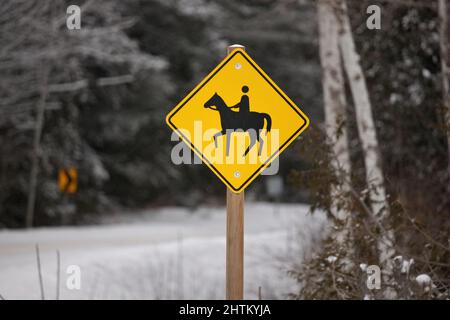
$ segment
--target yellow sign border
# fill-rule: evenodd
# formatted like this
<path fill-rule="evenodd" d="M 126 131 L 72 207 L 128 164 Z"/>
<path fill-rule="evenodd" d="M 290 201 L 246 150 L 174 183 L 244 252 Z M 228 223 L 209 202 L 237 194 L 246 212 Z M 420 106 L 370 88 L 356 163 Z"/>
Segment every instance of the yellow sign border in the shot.
<path fill-rule="evenodd" d="M 171 129 L 186 143 L 219 178 L 233 193 L 241 193 L 264 169 L 268 167 L 273 160 L 278 156 L 308 127 L 310 122 L 309 119 L 291 99 L 284 93 L 244 50 L 240 49 L 236 49 L 223 60 L 177 105 L 169 113 L 166 117 L 166 122 Z M 244 183 L 239 188 L 234 188 L 232 184 L 228 182 L 226 178 L 205 158 L 201 152 L 197 150 L 191 141 L 186 137 L 182 133 L 171 121 L 171 119 L 187 102 L 231 60 L 235 56 L 241 54 L 250 64 L 271 86 L 305 122 L 291 137 L 284 142 L 282 146 L 269 157 Z"/>

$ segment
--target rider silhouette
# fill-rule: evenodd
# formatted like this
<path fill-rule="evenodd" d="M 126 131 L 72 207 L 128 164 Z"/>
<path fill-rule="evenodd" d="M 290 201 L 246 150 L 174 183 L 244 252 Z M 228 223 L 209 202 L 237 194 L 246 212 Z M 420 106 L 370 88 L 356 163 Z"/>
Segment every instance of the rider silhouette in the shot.
<path fill-rule="evenodd" d="M 248 87 L 244 85 L 241 90 L 244 94 L 245 95 L 242 95 L 240 102 L 233 106 L 230 106 L 230 108 L 239 108 L 239 113 L 243 115 L 245 115 L 249 113 L 250 112 L 249 107 L 249 98 L 245 93 L 246 93 L 250 90 L 249 89 Z"/>

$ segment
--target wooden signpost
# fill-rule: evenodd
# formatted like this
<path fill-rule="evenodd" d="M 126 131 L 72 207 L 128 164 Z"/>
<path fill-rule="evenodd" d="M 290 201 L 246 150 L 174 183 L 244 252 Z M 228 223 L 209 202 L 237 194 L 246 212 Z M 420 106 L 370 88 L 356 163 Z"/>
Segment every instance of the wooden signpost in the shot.
<path fill-rule="evenodd" d="M 244 265 L 244 208 L 245 200 L 244 191 L 238 194 L 234 193 L 227 187 L 226 204 L 227 209 L 226 246 L 226 299 L 231 300 L 243 300 L 243 295 Z M 245 51 L 245 47 L 238 45 L 233 45 L 228 47 L 227 54 L 229 55 L 234 49 L 239 48 Z"/>
<path fill-rule="evenodd" d="M 232 300 L 243 300 L 244 258 L 244 190 L 291 143 L 309 126 L 309 119 L 249 56 L 242 45 L 233 45 L 228 48 L 226 58 L 190 93 L 167 115 L 166 122 L 218 177 L 227 187 L 226 268 L 226 298 Z M 228 103 L 237 101 L 233 106 Z"/>
<path fill-rule="evenodd" d="M 227 189 L 227 197 L 226 201 L 227 209 L 226 247 L 226 298 L 230 300 L 239 300 L 243 299 L 244 258 L 244 202 L 245 204 L 244 192 L 236 194 Z"/>

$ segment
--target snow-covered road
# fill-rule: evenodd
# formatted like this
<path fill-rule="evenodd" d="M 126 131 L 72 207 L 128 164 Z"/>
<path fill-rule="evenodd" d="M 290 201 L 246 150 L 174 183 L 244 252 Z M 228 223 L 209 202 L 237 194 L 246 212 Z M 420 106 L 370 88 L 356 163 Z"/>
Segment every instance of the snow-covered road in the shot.
<path fill-rule="evenodd" d="M 224 299 L 225 251 L 225 208 L 202 207 L 193 211 L 183 208 L 166 208 L 145 211 L 132 215 L 110 218 L 102 225 L 79 227 L 49 228 L 15 231 L 0 231 L 0 294 L 7 299 L 39 299 L 40 293 L 34 244 L 39 244 L 45 293 L 46 299 L 54 299 L 56 290 L 56 249 L 61 252 L 61 299 Z M 325 217 L 322 213 L 309 214 L 308 206 L 264 203 L 251 203 L 246 205 L 245 218 L 245 299 L 256 299 L 260 286 L 263 298 L 282 298 L 298 289 L 297 283 L 286 275 L 286 271 L 299 263 L 324 233 Z M 78 265 L 81 271 L 81 290 L 69 290 L 66 285 L 67 276 L 66 271 L 69 265 Z"/>

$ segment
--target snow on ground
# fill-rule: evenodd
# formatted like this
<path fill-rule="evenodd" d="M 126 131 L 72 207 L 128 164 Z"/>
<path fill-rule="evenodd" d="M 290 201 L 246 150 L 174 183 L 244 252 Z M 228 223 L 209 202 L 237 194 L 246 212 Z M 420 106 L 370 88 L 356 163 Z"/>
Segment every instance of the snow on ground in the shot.
<path fill-rule="evenodd" d="M 6 299 L 40 299 L 40 294 L 35 249 L 35 244 L 39 243 L 45 294 L 45 299 L 55 299 L 56 287 L 56 249 L 61 252 L 61 299 L 223 299 L 225 295 L 225 233 L 226 225 L 224 208 L 201 207 L 193 211 L 183 208 L 165 208 L 145 211 L 132 215 L 123 215 L 105 219 L 101 225 L 78 227 L 48 228 L 14 231 L 0 231 L 0 294 Z M 289 269 L 299 264 L 321 238 L 325 229 L 325 216 L 320 213 L 310 214 L 307 205 L 297 205 L 262 203 L 248 203 L 245 209 L 245 299 L 258 299 L 258 287 L 262 287 L 262 299 L 281 299 L 298 290 L 298 283 L 286 274 Z M 69 265 L 78 265 L 81 271 L 81 290 L 69 290 L 65 284 L 69 276 L 66 272 Z"/>

